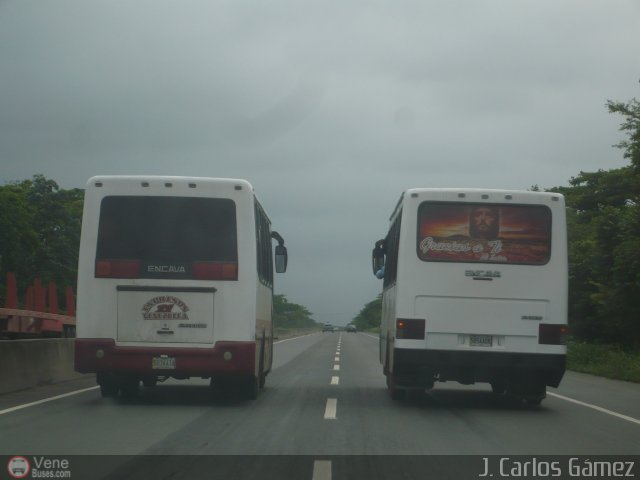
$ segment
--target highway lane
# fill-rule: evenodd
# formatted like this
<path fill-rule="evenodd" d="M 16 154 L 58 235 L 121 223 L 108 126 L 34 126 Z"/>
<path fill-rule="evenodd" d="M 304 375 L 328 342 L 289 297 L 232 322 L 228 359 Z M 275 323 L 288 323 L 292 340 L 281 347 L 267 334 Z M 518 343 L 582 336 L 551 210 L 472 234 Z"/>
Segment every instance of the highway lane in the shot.
<path fill-rule="evenodd" d="M 267 387 L 255 402 L 226 398 L 212 399 L 205 380 L 175 381 L 144 391 L 138 400 L 127 404 L 112 399 L 102 400 L 97 389 L 0 415 L 0 454 L 38 454 L 56 455 L 105 454 L 166 456 L 156 462 L 158 472 L 176 470 L 171 455 L 273 455 L 317 459 L 348 455 L 434 455 L 438 454 L 513 455 L 636 455 L 640 450 L 640 430 L 638 406 L 640 386 L 568 372 L 560 388 L 551 392 L 627 416 L 629 420 L 551 395 L 538 407 L 515 406 L 508 400 L 494 397 L 487 385 L 440 384 L 421 398 L 400 403 L 390 400 L 378 360 L 378 339 L 361 333 L 326 333 L 286 341 L 276 344 L 274 371 L 268 376 Z M 286 472 L 294 461 L 283 456 L 281 462 L 273 458 L 262 459 L 250 471 L 257 476 L 266 465 Z M 385 472 L 370 456 L 357 465 L 369 476 Z M 311 478 L 312 464 L 298 460 L 302 477 Z M 348 460 L 334 460 L 334 467 L 348 468 Z M 6 396 L 0 399 L 0 410 L 7 407 Z M 229 464 L 230 471 L 238 468 L 239 460 Z"/>

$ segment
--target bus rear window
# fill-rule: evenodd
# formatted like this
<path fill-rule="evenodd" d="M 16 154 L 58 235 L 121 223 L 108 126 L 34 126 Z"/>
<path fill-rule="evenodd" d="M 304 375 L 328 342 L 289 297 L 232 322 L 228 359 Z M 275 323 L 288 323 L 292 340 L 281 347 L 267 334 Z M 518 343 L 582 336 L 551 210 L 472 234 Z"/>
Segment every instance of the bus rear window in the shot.
<path fill-rule="evenodd" d="M 165 278 L 237 280 L 237 244 L 235 203 L 231 199 L 155 196 L 110 196 L 102 199 L 99 222 L 95 270 L 95 277 L 124 278 Z"/>
<path fill-rule="evenodd" d="M 418 227 L 417 250 L 418 257 L 424 261 L 537 265 L 544 265 L 549 261 L 551 250 L 551 212 L 549 207 L 534 205 L 473 204 L 467 203 L 423 202 L 418 209 Z"/>

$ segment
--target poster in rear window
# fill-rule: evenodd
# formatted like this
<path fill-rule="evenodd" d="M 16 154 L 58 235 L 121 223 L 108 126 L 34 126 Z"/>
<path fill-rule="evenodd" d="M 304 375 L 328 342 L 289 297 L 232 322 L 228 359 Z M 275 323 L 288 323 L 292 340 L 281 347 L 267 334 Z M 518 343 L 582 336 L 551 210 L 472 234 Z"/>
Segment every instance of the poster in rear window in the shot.
<path fill-rule="evenodd" d="M 426 202 L 421 204 L 418 213 L 418 234 L 417 249 L 419 258 L 425 261 L 541 265 L 548 263 L 551 251 L 551 210 L 545 206 L 488 204 L 477 204 Z"/>

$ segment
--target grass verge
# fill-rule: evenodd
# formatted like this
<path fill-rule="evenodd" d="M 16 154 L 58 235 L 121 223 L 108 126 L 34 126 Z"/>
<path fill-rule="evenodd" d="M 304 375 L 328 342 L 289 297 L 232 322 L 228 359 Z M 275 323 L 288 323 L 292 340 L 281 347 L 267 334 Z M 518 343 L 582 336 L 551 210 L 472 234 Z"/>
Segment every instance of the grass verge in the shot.
<path fill-rule="evenodd" d="M 567 368 L 574 371 L 592 374 L 608 378 L 640 383 L 640 351 L 630 351 L 614 345 L 603 345 L 580 342 L 572 342 L 568 344 L 567 353 Z"/>

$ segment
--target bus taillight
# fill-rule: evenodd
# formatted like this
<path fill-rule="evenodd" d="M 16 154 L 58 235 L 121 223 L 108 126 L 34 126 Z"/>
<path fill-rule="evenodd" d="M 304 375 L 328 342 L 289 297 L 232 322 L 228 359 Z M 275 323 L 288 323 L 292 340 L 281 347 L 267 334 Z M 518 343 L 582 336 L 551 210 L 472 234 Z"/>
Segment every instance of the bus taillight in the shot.
<path fill-rule="evenodd" d="M 420 340 L 425 338 L 425 319 L 396 319 L 396 339 L 415 339 Z"/>
<path fill-rule="evenodd" d="M 137 278 L 140 276 L 141 262 L 138 260 L 97 260 L 95 264 L 95 278 Z"/>
<path fill-rule="evenodd" d="M 200 280 L 238 280 L 238 267 L 237 263 L 229 262 L 195 262 L 193 265 L 193 279 Z"/>
<path fill-rule="evenodd" d="M 539 344 L 556 345 L 566 345 L 569 331 L 567 325 L 561 324 L 539 324 Z"/>

